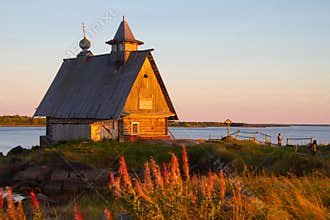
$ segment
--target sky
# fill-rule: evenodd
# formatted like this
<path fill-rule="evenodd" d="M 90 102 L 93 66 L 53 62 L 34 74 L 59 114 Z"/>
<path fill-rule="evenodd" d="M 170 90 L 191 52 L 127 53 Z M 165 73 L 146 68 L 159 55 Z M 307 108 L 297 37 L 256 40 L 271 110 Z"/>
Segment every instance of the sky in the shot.
<path fill-rule="evenodd" d="M 187 121 L 224 121 L 227 117 L 237 122 L 258 123 L 315 123 L 330 124 L 330 0 L 250 0 L 158 1 L 116 1 L 106 0 L 84 1 L 66 1 L 62 0 L 50 1 L 39 0 L 21 1 L 0 1 L 0 115 L 19 114 L 32 116 L 55 76 L 64 58 L 75 57 L 79 52 L 78 43 L 82 36 L 81 23 L 85 22 L 88 36 L 92 43 L 91 49 L 94 54 L 110 53 L 110 47 L 103 42 L 112 39 L 124 14 L 137 39 L 146 42 L 140 49 L 155 48 L 153 54 L 180 119 Z"/>

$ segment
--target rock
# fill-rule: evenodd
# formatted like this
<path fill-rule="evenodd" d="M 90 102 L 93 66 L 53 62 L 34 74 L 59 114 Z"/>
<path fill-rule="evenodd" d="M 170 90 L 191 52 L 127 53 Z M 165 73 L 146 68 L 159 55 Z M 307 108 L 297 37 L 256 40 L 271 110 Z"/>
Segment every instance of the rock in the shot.
<path fill-rule="evenodd" d="M 57 182 L 66 181 L 69 177 L 69 172 L 65 170 L 58 169 L 53 171 L 50 178 L 50 182 Z"/>
<path fill-rule="evenodd" d="M 32 167 L 28 167 L 24 170 L 17 172 L 13 179 L 16 182 L 22 182 L 31 180 L 44 182 L 45 181 L 49 180 L 49 174 L 51 170 L 52 169 L 46 166 L 30 166 Z"/>
<path fill-rule="evenodd" d="M 97 169 L 93 170 L 90 170 L 85 172 L 85 175 L 88 181 L 91 181 L 103 184 L 106 184 L 109 180 L 109 169 Z"/>
<path fill-rule="evenodd" d="M 57 194 L 61 194 L 65 193 L 70 194 L 78 193 L 83 190 L 87 190 L 95 187 L 95 183 L 96 184 L 102 183 L 102 185 L 106 185 L 108 180 L 108 174 L 107 170 L 99 169 L 93 169 L 83 165 L 75 164 L 71 167 L 74 167 L 74 170 L 65 170 L 58 168 L 53 170 L 49 178 L 50 182 L 49 180 L 45 185 L 44 183 L 44 188 L 45 192 L 49 195 Z M 80 169 L 82 168 L 88 168 L 86 169 Z"/>
<path fill-rule="evenodd" d="M 7 156 L 17 155 L 22 153 L 26 151 L 26 149 L 25 149 L 20 146 L 17 146 L 13 148 L 7 153 Z"/>
<path fill-rule="evenodd" d="M 11 176 L 10 167 L 8 164 L 4 163 L 0 163 L 0 185 L 9 185 L 10 182 L 9 181 Z"/>

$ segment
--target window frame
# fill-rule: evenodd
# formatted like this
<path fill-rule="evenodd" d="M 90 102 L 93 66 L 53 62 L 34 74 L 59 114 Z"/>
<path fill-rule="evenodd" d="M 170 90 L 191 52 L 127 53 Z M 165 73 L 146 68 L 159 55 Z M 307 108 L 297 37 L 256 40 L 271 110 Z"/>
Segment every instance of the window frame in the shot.
<path fill-rule="evenodd" d="M 139 122 L 131 122 L 131 135 L 139 135 L 139 129 L 140 131 L 139 126 Z M 137 129 L 135 133 L 134 131 L 134 126 L 138 126 L 136 127 Z"/>
<path fill-rule="evenodd" d="M 144 88 L 149 89 L 149 78 L 148 74 L 145 73 L 143 77 L 143 87 L 146 87 Z"/>

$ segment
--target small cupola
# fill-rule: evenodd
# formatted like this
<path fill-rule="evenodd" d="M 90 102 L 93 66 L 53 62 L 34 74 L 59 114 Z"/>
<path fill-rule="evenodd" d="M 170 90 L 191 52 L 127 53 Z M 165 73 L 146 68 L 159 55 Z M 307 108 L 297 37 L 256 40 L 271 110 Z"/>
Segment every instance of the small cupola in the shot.
<path fill-rule="evenodd" d="M 84 22 L 82 26 L 83 34 L 83 38 L 79 43 L 79 47 L 83 50 L 77 55 L 80 56 L 93 56 L 93 54 L 89 49 L 91 46 L 91 42 L 86 36 L 86 32 Z"/>
<path fill-rule="evenodd" d="M 136 39 L 127 22 L 124 15 L 123 15 L 123 19 L 119 26 L 114 38 L 106 43 L 112 46 L 112 52 L 118 52 L 123 51 L 127 52 L 134 51 L 138 50 L 138 46 L 144 44 L 144 42 L 137 40 Z"/>

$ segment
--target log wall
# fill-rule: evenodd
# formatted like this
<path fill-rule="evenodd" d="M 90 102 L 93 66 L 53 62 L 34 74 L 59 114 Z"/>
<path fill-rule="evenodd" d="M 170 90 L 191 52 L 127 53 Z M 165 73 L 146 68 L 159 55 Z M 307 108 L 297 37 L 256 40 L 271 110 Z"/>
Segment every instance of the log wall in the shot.
<path fill-rule="evenodd" d="M 167 118 L 142 118 L 138 117 L 140 118 L 124 118 L 122 121 L 122 134 L 125 135 L 132 135 L 132 123 L 134 122 L 138 122 L 139 124 L 139 130 L 138 135 L 141 136 L 158 136 L 167 135 Z"/>

